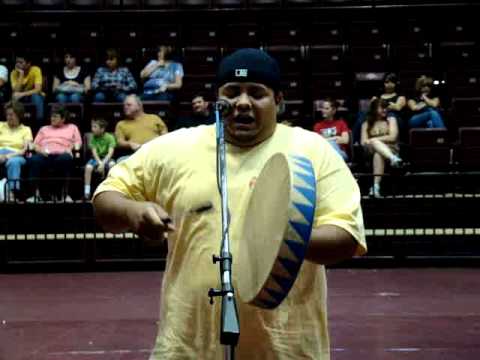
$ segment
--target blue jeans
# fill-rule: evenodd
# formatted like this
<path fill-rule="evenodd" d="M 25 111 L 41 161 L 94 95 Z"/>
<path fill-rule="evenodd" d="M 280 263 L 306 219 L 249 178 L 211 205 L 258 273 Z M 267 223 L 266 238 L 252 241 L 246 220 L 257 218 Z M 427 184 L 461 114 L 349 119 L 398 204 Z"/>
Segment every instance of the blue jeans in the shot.
<path fill-rule="evenodd" d="M 411 118 L 409 121 L 409 128 L 445 128 L 443 120 L 439 112 L 433 109 L 429 108 L 421 113 L 413 116 Z"/>
<path fill-rule="evenodd" d="M 172 101 L 175 99 L 175 95 L 173 93 L 169 92 L 160 92 L 162 93 L 152 94 L 145 94 L 145 92 L 142 96 L 142 100 L 147 101 Z"/>
<path fill-rule="evenodd" d="M 23 165 L 25 165 L 26 161 L 24 157 L 19 155 L 20 156 L 15 156 L 9 159 L 4 163 L 7 171 L 8 187 L 9 191 L 13 189 L 18 190 L 20 189 L 20 181 L 21 169 Z M 15 152 L 8 149 L 0 149 L 0 155 L 5 155 Z"/>
<path fill-rule="evenodd" d="M 335 140 L 331 139 L 332 140 L 327 140 L 337 153 L 342 157 L 344 161 L 346 161 L 348 160 L 348 156 L 347 154 Z"/>
<path fill-rule="evenodd" d="M 62 104 L 69 103 L 82 103 L 84 98 L 82 93 L 68 93 L 58 92 L 56 96 L 56 101 L 59 103 L 64 103 Z"/>
<path fill-rule="evenodd" d="M 39 126 L 43 125 L 44 115 L 44 97 L 41 95 L 37 94 L 33 94 L 33 95 L 26 97 L 21 98 L 20 101 L 23 103 L 33 103 L 36 109 L 36 120 L 37 126 Z"/>
<path fill-rule="evenodd" d="M 94 102 L 99 102 L 99 103 L 112 101 L 113 102 L 123 102 L 127 95 L 126 93 L 121 92 L 117 92 L 113 93 L 100 91 L 94 94 Z"/>

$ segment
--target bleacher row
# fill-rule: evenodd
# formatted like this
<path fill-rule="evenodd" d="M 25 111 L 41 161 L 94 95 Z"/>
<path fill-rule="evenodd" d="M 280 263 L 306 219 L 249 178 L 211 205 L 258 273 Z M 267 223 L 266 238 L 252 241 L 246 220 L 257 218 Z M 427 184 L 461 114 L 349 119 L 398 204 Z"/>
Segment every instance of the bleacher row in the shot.
<path fill-rule="evenodd" d="M 17 8 L 50 9 L 157 9 L 219 9 L 274 8 L 306 7 L 310 8 L 323 7 L 359 6 L 364 7 L 386 6 L 399 5 L 419 5 L 437 3 L 441 1 L 435 0 L 422 0 L 420 1 L 410 0 L 302 0 L 0 0 L 0 6 Z M 467 4 L 467 1 L 455 0 L 449 0 L 448 4 Z"/>

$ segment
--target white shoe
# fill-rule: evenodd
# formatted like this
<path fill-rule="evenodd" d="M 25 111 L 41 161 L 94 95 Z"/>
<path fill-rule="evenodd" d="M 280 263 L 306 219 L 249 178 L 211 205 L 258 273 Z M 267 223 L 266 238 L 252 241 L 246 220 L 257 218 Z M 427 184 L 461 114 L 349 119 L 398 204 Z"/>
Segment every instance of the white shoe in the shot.
<path fill-rule="evenodd" d="M 390 161 L 393 168 L 399 168 L 403 165 L 403 161 L 400 157 L 395 155 Z"/>
<path fill-rule="evenodd" d="M 43 201 L 40 196 L 34 196 L 27 198 L 26 202 L 29 203 L 38 203 L 43 202 Z"/>
<path fill-rule="evenodd" d="M 380 186 L 378 185 L 374 185 L 370 188 L 369 192 L 369 196 L 372 197 L 376 198 L 380 198 L 382 197 L 380 191 Z"/>

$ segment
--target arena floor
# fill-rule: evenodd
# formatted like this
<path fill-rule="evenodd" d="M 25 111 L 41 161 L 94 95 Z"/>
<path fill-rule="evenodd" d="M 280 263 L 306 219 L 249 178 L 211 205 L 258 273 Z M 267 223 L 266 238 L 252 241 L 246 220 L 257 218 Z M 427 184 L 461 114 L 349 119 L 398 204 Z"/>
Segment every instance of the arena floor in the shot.
<path fill-rule="evenodd" d="M 480 269 L 406 269 L 354 270 L 336 269 L 329 271 L 329 308 L 332 343 L 332 360 L 475 360 L 480 358 Z M 146 360 L 154 340 L 159 306 L 159 296 L 162 274 L 157 272 L 119 273 L 50 274 L 0 275 L 0 360 Z"/>

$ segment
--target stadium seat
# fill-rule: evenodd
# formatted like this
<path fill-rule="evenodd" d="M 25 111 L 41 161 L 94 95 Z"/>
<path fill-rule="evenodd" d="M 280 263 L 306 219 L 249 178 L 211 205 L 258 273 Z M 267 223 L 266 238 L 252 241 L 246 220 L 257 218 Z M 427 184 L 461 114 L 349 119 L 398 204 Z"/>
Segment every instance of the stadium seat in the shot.
<path fill-rule="evenodd" d="M 217 70 L 218 63 L 220 58 L 220 54 L 219 50 L 215 47 L 185 47 L 183 55 L 183 63 L 184 71 L 190 75 L 215 75 Z"/>
<path fill-rule="evenodd" d="M 453 116 L 457 124 L 461 127 L 476 127 L 480 126 L 480 98 L 455 98 L 452 100 Z"/>
<path fill-rule="evenodd" d="M 288 7 L 297 7 L 302 6 L 313 7 L 319 4 L 317 0 L 285 0 L 285 6 Z"/>
<path fill-rule="evenodd" d="M 191 102 L 193 97 L 199 94 L 205 95 L 206 98 L 211 99 L 216 99 L 215 86 L 215 77 L 211 76 L 203 77 L 205 76 L 190 76 L 187 74 L 183 80 L 183 85 L 181 90 L 179 94 L 180 96 L 180 100 L 186 102 Z"/>
<path fill-rule="evenodd" d="M 460 171 L 480 171 L 480 127 L 461 127 L 459 130 L 459 140 L 458 145 L 455 152 L 455 160 L 457 164 Z"/>
<path fill-rule="evenodd" d="M 153 48 L 157 46 L 164 45 L 171 45 L 176 47 L 181 43 L 179 27 L 176 25 L 161 25 L 153 24 L 145 28 L 144 37 L 145 37 L 144 42 L 149 47 Z"/>
<path fill-rule="evenodd" d="M 297 46 L 270 46 L 265 48 L 266 52 L 270 54 L 274 58 L 278 61 L 283 76 L 284 75 L 301 75 L 304 69 L 304 64 L 303 57 L 304 51 L 303 47 Z"/>
<path fill-rule="evenodd" d="M 432 30 L 429 26 L 428 22 L 422 20 L 414 19 L 410 19 L 405 21 L 396 22 L 391 32 L 392 41 L 398 44 L 407 45 L 416 45 L 428 43 L 432 43 Z"/>
<path fill-rule="evenodd" d="M 123 107 L 122 103 L 92 103 L 91 108 L 91 114 L 90 118 L 103 118 L 109 122 L 109 131 L 115 128 L 116 123 L 124 118 Z"/>
<path fill-rule="evenodd" d="M 166 124 L 171 129 L 172 110 L 170 101 L 143 101 L 143 105 L 145 113 L 158 115 Z"/>
<path fill-rule="evenodd" d="M 1 6 L 10 7 L 24 7 L 28 5 L 28 0 L 0 0 L 0 4 Z"/>
<path fill-rule="evenodd" d="M 350 51 L 351 51 L 351 58 L 352 70 L 355 72 L 371 72 L 373 73 L 384 72 L 387 70 L 389 63 L 389 49 L 388 45 L 384 44 L 383 45 L 372 47 L 352 47 Z"/>
<path fill-rule="evenodd" d="M 213 0 L 213 6 L 216 8 L 244 8 L 246 4 L 246 0 Z"/>
<path fill-rule="evenodd" d="M 176 2 L 176 0 L 144 0 L 144 6 L 148 8 L 171 8 L 175 6 Z"/>
<path fill-rule="evenodd" d="M 234 49 L 249 47 L 256 48 L 260 47 L 263 41 L 262 34 L 261 30 L 258 24 L 250 23 L 239 23 L 237 24 L 227 24 L 225 27 L 221 28 L 220 33 L 223 34 L 223 38 L 220 39 L 222 46 L 227 53 Z"/>
<path fill-rule="evenodd" d="M 108 8 L 123 8 L 128 9 L 139 8 L 141 4 L 139 0 L 105 0 L 105 6 Z"/>
<path fill-rule="evenodd" d="M 470 97 L 480 97 L 480 70 L 464 70 L 460 68 L 459 70 L 452 69 L 447 72 L 446 79 L 446 85 L 451 97 L 469 98 Z"/>
<path fill-rule="evenodd" d="M 219 33 L 217 25 L 213 24 L 212 25 L 206 24 L 194 24 L 184 29 L 183 35 L 183 43 L 187 46 L 218 46 L 220 42 Z"/>
<path fill-rule="evenodd" d="M 347 81 L 344 73 L 326 73 L 324 74 L 318 74 L 312 75 L 311 86 L 311 94 L 314 99 L 322 99 L 328 97 L 343 98 L 346 94 L 350 94 L 348 84 L 349 82 Z"/>
<path fill-rule="evenodd" d="M 304 90 L 302 82 L 300 77 L 293 76 L 289 77 L 285 75 L 282 79 L 281 86 L 284 96 L 285 100 L 291 100 L 304 99 Z"/>
<path fill-rule="evenodd" d="M 410 45 L 401 45 L 397 47 L 392 47 L 391 55 L 395 62 L 396 68 L 404 72 L 413 71 L 432 72 L 434 69 L 432 57 L 432 45 L 427 43 L 428 44 Z"/>
<path fill-rule="evenodd" d="M 210 0 L 177 0 L 177 3 L 179 7 L 188 8 L 208 8 L 210 5 Z"/>
<path fill-rule="evenodd" d="M 296 126 L 302 126 L 305 120 L 303 116 L 304 114 L 304 102 L 301 100 L 287 100 L 284 102 L 285 106 L 285 111 L 278 116 L 278 121 L 287 121 Z"/>
<path fill-rule="evenodd" d="M 74 8 L 80 8 L 78 9 L 85 8 L 100 8 L 103 4 L 103 0 L 69 0 L 69 5 Z"/>
<path fill-rule="evenodd" d="M 324 73 L 342 72 L 345 71 L 346 61 L 347 57 L 344 50 L 344 47 L 340 45 L 316 45 L 310 47 L 309 50 L 311 65 L 311 70 L 313 74 Z"/>
<path fill-rule="evenodd" d="M 65 4 L 65 1 L 63 0 L 32 0 L 32 4 L 34 7 L 43 8 L 57 8 L 59 9 L 64 8 Z"/>
<path fill-rule="evenodd" d="M 282 0 L 249 0 L 249 6 L 253 8 L 260 7 L 280 7 L 282 3 Z"/>
<path fill-rule="evenodd" d="M 448 131 L 445 129 L 411 129 L 410 132 L 409 151 L 410 169 L 414 172 L 446 172 L 451 170 L 452 158 L 452 148 L 449 140 Z"/>
<path fill-rule="evenodd" d="M 474 23 L 467 21 L 459 20 L 452 18 L 452 21 L 445 22 L 443 26 L 439 27 L 439 36 L 441 42 L 472 42 L 477 40 L 477 35 L 479 30 L 478 21 Z"/>
<path fill-rule="evenodd" d="M 267 36 L 265 40 L 268 45 L 293 45 L 298 46 L 304 41 L 301 27 L 295 24 L 271 24 L 268 30 Z"/>
<path fill-rule="evenodd" d="M 334 45 L 339 46 L 343 45 L 344 41 L 344 30 L 341 24 L 337 23 L 314 23 L 309 26 L 305 29 L 306 36 L 305 37 L 308 42 L 312 45 Z"/>
<path fill-rule="evenodd" d="M 468 71 L 472 69 L 480 69 L 480 57 L 479 50 L 475 42 L 442 42 L 439 47 L 439 58 L 442 70 L 451 71 L 457 71 L 460 69 L 463 71 Z"/>
<path fill-rule="evenodd" d="M 379 46 L 383 44 L 388 42 L 385 32 L 379 23 L 366 21 L 367 22 L 354 22 L 350 25 L 349 32 L 350 42 L 351 46 Z"/>

